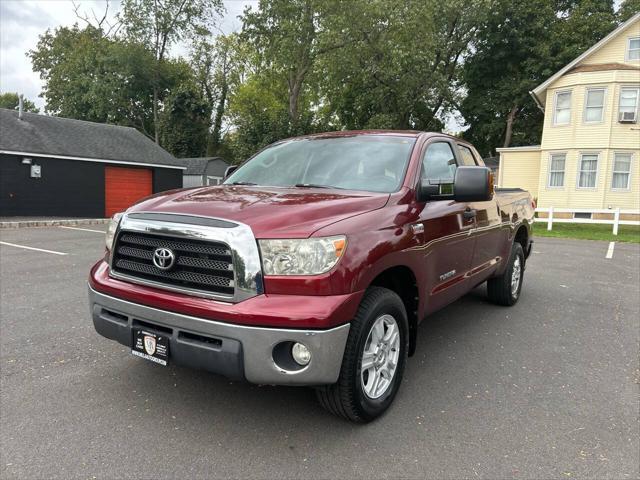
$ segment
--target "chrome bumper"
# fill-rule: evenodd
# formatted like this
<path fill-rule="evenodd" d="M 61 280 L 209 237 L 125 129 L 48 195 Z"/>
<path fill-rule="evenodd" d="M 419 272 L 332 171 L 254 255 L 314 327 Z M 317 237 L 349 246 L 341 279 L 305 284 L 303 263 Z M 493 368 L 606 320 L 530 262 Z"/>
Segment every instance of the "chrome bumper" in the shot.
<path fill-rule="evenodd" d="M 201 368 L 233 378 L 243 378 L 250 382 L 259 384 L 306 385 L 334 384 L 338 378 L 350 325 L 346 324 L 329 330 L 300 330 L 276 328 L 266 328 L 229 324 L 170 312 L 118 299 L 98 292 L 89 287 L 89 302 L 95 328 L 100 334 L 127 346 L 132 346 L 132 328 L 139 324 L 151 329 L 155 326 L 169 337 L 169 349 L 170 361 L 187 366 Z M 311 352 L 311 361 L 307 366 L 298 370 L 286 370 L 278 366 L 273 359 L 273 350 L 276 345 L 287 341 L 304 343 Z M 197 340 L 197 335 L 217 340 L 215 343 Z"/>

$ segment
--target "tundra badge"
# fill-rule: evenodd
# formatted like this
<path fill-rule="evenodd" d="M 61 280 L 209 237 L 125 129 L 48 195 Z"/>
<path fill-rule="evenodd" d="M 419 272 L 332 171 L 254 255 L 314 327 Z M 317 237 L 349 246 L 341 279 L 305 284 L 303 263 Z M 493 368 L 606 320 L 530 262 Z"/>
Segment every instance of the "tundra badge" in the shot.
<path fill-rule="evenodd" d="M 445 273 L 439 276 L 440 280 L 440 281 L 444 281 L 452 277 L 456 274 L 456 270 L 452 270 L 450 271 Z"/>

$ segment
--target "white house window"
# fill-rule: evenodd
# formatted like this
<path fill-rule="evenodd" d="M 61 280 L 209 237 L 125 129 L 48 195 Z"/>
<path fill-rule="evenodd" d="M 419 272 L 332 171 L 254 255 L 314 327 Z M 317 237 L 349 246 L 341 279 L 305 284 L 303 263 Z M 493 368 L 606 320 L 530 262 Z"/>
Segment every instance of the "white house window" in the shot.
<path fill-rule="evenodd" d="M 595 188 L 596 186 L 598 162 L 598 154 L 583 154 L 580 159 L 580 163 L 578 183 L 578 188 Z"/>
<path fill-rule="evenodd" d="M 548 187 L 563 187 L 564 185 L 566 154 L 552 154 L 550 158 L 549 178 L 548 183 Z"/>
<path fill-rule="evenodd" d="M 566 91 L 564 92 L 557 92 L 555 98 L 554 121 L 554 125 L 561 125 L 570 123 L 571 107 L 571 91 Z"/>
<path fill-rule="evenodd" d="M 585 109 L 584 117 L 585 122 L 601 122 L 603 119 L 604 103 L 606 90 L 603 88 L 590 88 L 586 90 Z"/>
<path fill-rule="evenodd" d="M 207 185 L 219 185 L 222 183 L 222 179 L 221 177 L 213 176 L 207 176 Z"/>
<path fill-rule="evenodd" d="M 619 111 L 619 119 L 622 121 L 637 121 L 638 100 L 640 88 L 622 88 L 620 92 Z"/>
<path fill-rule="evenodd" d="M 631 153 L 616 153 L 614 159 L 612 182 L 612 189 L 628 189 L 630 182 L 631 163 L 632 157 Z"/>
<path fill-rule="evenodd" d="M 640 37 L 628 38 L 627 59 L 628 61 L 640 60 Z"/>

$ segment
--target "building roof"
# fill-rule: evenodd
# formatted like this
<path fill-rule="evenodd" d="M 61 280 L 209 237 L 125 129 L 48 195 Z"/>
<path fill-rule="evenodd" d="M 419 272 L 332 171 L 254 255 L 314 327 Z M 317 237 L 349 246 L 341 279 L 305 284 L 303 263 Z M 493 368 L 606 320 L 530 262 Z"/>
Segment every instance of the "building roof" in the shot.
<path fill-rule="evenodd" d="M 536 102 L 543 110 L 545 101 L 547 88 L 556 80 L 574 68 L 582 61 L 600 49 L 614 39 L 631 25 L 640 19 L 640 13 L 637 13 L 611 32 L 601 40 L 550 77 L 544 82 L 530 92 Z"/>
<path fill-rule="evenodd" d="M 71 159 L 158 166 L 185 169 L 175 157 L 134 128 L 23 112 L 22 119 L 18 118 L 18 111 L 0 108 L 0 153 L 14 153 L 30 156 L 41 156 Z"/>
<path fill-rule="evenodd" d="M 492 170 L 497 170 L 499 166 L 500 158 L 499 156 L 491 156 L 493 157 L 489 157 L 483 158 L 483 163 L 484 163 L 486 167 L 490 168 Z"/>
<path fill-rule="evenodd" d="M 186 167 L 184 174 L 187 175 L 204 175 L 206 170 L 207 165 L 212 161 L 218 161 L 222 162 L 227 166 L 229 164 L 220 157 L 198 157 L 196 158 L 186 158 L 178 159 L 178 163 L 179 162 Z"/>
<path fill-rule="evenodd" d="M 526 146 L 506 147 L 496 148 L 497 153 L 498 152 L 509 151 L 538 151 L 541 149 L 541 145 L 528 145 L 530 146 Z"/>

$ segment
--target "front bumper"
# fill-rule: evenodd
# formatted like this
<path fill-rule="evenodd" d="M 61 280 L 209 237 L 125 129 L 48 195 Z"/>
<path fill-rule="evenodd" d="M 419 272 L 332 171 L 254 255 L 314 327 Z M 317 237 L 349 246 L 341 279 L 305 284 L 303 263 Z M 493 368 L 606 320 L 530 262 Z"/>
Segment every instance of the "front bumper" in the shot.
<path fill-rule="evenodd" d="M 326 330 L 268 328 L 231 324 L 167 311 L 123 300 L 98 292 L 89 286 L 89 302 L 94 325 L 99 334 L 131 348 L 133 336 L 132 327 L 141 326 L 169 337 L 169 349 L 170 361 L 177 364 L 205 370 L 235 379 L 245 379 L 250 382 L 259 384 L 306 385 L 334 384 L 338 378 L 350 325 L 346 324 Z M 311 352 L 311 361 L 306 367 L 290 371 L 278 365 L 273 356 L 274 347 L 283 342 L 299 342 L 305 344 Z"/>

